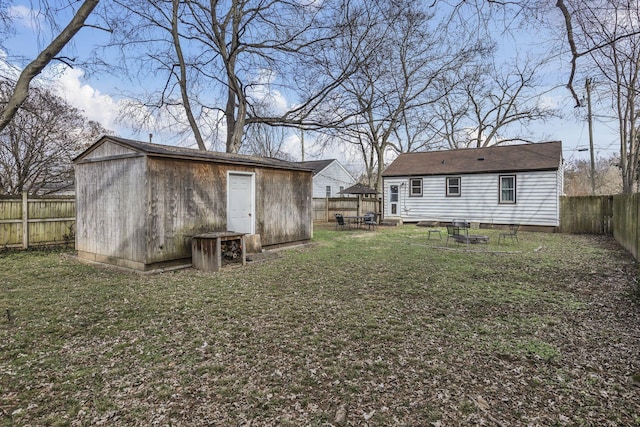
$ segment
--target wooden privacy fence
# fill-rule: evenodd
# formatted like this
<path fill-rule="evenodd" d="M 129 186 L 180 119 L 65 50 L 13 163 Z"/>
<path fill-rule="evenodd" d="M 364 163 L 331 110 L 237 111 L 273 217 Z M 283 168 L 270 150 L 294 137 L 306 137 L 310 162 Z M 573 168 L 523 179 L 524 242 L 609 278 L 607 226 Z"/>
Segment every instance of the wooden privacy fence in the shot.
<path fill-rule="evenodd" d="M 614 218 L 613 229 L 614 238 L 638 260 L 640 244 L 639 226 L 638 222 L 640 215 L 640 194 L 624 194 L 613 196 L 613 214 Z"/>
<path fill-rule="evenodd" d="M 380 199 L 372 198 L 350 197 L 342 197 L 340 198 L 313 198 L 313 220 L 319 222 L 324 222 L 335 221 L 335 214 L 338 213 L 348 216 L 362 215 L 368 212 L 381 213 Z"/>
<path fill-rule="evenodd" d="M 66 243 L 71 243 L 75 241 L 75 198 L 71 196 L 49 197 L 39 197 L 29 196 L 25 193 L 20 197 L 10 197 L 4 196 L 0 197 L 0 247 L 18 247 L 27 248 L 31 245 L 40 245 Z"/>
<path fill-rule="evenodd" d="M 605 234 L 613 235 L 617 242 L 631 253 L 637 259 L 640 252 L 640 228 L 639 224 L 640 212 L 640 194 L 623 194 L 612 196 L 561 197 L 561 232 L 570 233 Z"/>
<path fill-rule="evenodd" d="M 613 196 L 583 196 L 577 197 L 560 197 L 560 217 L 561 232 L 566 233 L 606 234 L 613 235 Z"/>

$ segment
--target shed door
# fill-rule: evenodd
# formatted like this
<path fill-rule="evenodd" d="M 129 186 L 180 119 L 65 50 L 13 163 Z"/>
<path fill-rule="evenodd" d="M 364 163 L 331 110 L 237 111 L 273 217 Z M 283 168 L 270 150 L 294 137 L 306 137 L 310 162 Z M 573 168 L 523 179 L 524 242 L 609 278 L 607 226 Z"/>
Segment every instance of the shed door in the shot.
<path fill-rule="evenodd" d="M 228 178 L 227 205 L 227 230 L 250 234 L 254 234 L 254 219 L 255 215 L 254 208 L 254 174 L 229 173 Z"/>

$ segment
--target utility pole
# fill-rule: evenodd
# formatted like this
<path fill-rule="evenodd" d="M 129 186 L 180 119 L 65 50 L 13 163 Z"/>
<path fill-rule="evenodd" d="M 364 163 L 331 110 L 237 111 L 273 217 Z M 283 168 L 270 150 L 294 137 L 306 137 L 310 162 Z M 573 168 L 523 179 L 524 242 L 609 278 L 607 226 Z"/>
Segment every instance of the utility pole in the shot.
<path fill-rule="evenodd" d="M 304 140 L 304 129 L 300 128 L 301 134 L 301 161 L 304 162 L 305 160 Z"/>
<path fill-rule="evenodd" d="M 592 195 L 595 195 L 595 161 L 594 152 L 593 129 L 592 109 L 591 100 L 591 91 L 592 79 L 587 77 L 585 84 L 587 96 L 588 112 L 589 137 L 590 149 L 591 173 L 591 181 Z"/>

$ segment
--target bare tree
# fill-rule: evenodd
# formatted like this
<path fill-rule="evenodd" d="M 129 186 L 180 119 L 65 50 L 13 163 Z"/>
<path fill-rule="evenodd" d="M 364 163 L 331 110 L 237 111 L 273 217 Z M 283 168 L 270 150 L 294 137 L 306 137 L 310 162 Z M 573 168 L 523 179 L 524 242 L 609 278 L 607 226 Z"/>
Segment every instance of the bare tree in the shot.
<path fill-rule="evenodd" d="M 572 66 L 568 86 L 579 105 L 580 99 L 573 88 L 573 79 L 580 69 L 598 82 L 600 96 L 604 96 L 610 99 L 611 111 L 617 119 L 620 149 L 620 157 L 619 164 L 622 176 L 623 192 L 630 193 L 636 189 L 640 170 L 638 157 L 640 153 L 639 127 L 640 95 L 637 89 L 640 85 L 640 3 L 618 0 L 598 0 L 587 3 L 583 2 L 558 0 L 557 6 L 563 13 L 567 38 L 571 50 Z M 578 59 L 582 65 L 578 69 Z"/>
<path fill-rule="evenodd" d="M 245 140 L 242 145 L 242 152 L 253 155 L 264 157 L 276 158 L 289 161 L 294 161 L 293 156 L 285 151 L 284 147 L 286 136 L 285 128 L 281 127 L 272 126 L 260 123 L 255 123 L 248 126 L 244 135 Z"/>
<path fill-rule="evenodd" d="M 312 116 L 344 77 L 350 68 L 333 75 L 317 74 L 318 62 L 330 55 L 331 40 L 340 21 L 340 8 L 333 6 L 337 0 L 319 2 L 311 0 L 232 0 L 224 2 L 197 0 L 188 1 L 148 0 L 136 3 L 115 0 L 126 13 L 117 17 L 124 31 L 115 33 L 113 44 L 127 52 L 124 61 L 144 79 L 149 74 L 166 79 L 164 86 L 147 97 L 144 104 L 156 111 L 168 111 L 180 106 L 184 114 L 183 122 L 191 129 L 200 148 L 205 150 L 208 140 L 213 139 L 221 121 L 226 130 L 225 149 L 229 152 L 239 152 L 246 127 L 258 123 L 294 127 L 301 126 L 316 127 L 323 124 Z M 289 99 L 276 109 L 268 110 L 260 109 L 262 98 L 278 94 Z"/>
<path fill-rule="evenodd" d="M 20 107 L 27 98 L 29 93 L 29 87 L 31 82 L 61 51 L 85 24 L 86 20 L 98 4 L 100 0 L 84 0 L 66 27 L 50 42 L 48 46 L 37 55 L 37 57 L 24 68 L 14 86 L 12 95 L 2 104 L 3 106 L 0 112 L 0 132 L 8 125 L 13 118 Z"/>
<path fill-rule="evenodd" d="M 564 166 L 564 187 L 566 195 L 571 196 L 585 196 L 592 195 L 591 180 L 591 165 L 589 160 L 580 159 L 567 162 Z M 596 190 L 594 194 L 601 195 L 612 195 L 620 193 L 622 189 L 622 182 L 619 170 L 619 159 L 616 155 L 608 158 L 598 158 L 595 164 L 595 173 L 594 178 Z"/>
<path fill-rule="evenodd" d="M 88 143 L 106 131 L 98 124 L 87 120 L 78 109 L 72 107 L 59 97 L 44 89 L 32 88 L 29 95 L 12 120 L 0 134 L 0 191 L 5 194 L 19 194 L 25 191 L 32 193 L 40 193 L 63 186 L 72 182 L 73 169 L 71 160 Z M 13 86 L 12 82 L 0 81 L 0 101 L 8 99 L 11 94 Z"/>
<path fill-rule="evenodd" d="M 389 150 L 399 152 L 424 149 L 429 140 L 424 123 L 414 119 L 429 116 L 429 109 L 447 93 L 448 88 L 443 83 L 448 75 L 466 63 L 480 48 L 473 37 L 465 39 L 464 34 L 455 34 L 426 7 L 413 1 L 378 1 L 367 3 L 361 3 L 351 11 L 351 16 L 357 17 L 344 32 L 344 37 L 341 47 L 345 50 L 344 57 L 357 57 L 361 62 L 361 68 L 342 83 L 343 111 L 350 117 L 339 131 L 344 138 L 356 145 L 365 162 L 367 175 L 376 188 L 381 188 L 385 156 Z"/>
<path fill-rule="evenodd" d="M 543 63 L 527 60 L 522 61 L 516 58 L 513 63 L 497 64 L 492 61 L 485 65 L 474 65 L 466 74 L 458 73 L 456 81 L 449 84 L 454 88 L 439 104 L 437 133 L 441 139 L 447 141 L 451 148 L 483 147 L 519 141 L 530 142 L 525 133 L 526 126 L 533 122 L 543 121 L 558 114 L 557 110 L 545 104 L 543 98 L 547 91 L 539 81 L 537 72 Z"/>

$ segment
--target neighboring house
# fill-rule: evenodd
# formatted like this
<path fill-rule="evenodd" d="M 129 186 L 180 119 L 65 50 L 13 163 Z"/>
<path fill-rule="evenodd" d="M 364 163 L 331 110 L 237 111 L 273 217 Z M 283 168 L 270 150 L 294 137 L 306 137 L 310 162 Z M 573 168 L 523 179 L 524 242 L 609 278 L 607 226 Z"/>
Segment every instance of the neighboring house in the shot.
<path fill-rule="evenodd" d="M 479 223 L 484 225 L 518 223 L 524 225 L 551 227 L 559 227 L 559 197 L 563 194 L 562 145 L 560 141 L 542 143 L 402 154 L 393 161 L 383 173 L 383 209 L 385 218 L 400 219 L 404 222 L 435 221 L 446 222 L 456 219 Z"/>
<path fill-rule="evenodd" d="M 325 160 L 298 162 L 299 165 L 313 170 L 313 198 L 340 197 L 352 197 L 349 195 L 340 194 L 340 192 L 356 183 L 356 179 L 342 166 L 338 160 L 334 159 Z"/>
<path fill-rule="evenodd" d="M 253 235 L 252 241 L 260 240 L 262 246 L 278 246 L 307 241 L 312 238 L 312 171 L 297 164 L 279 160 L 158 145 L 107 136 L 100 139 L 75 159 L 76 191 L 76 246 L 79 258 L 145 271 L 172 266 L 187 266 L 191 264 L 191 236 L 211 231 L 234 231 Z"/>

